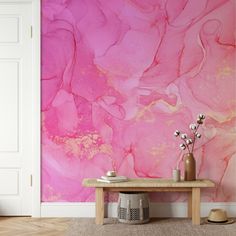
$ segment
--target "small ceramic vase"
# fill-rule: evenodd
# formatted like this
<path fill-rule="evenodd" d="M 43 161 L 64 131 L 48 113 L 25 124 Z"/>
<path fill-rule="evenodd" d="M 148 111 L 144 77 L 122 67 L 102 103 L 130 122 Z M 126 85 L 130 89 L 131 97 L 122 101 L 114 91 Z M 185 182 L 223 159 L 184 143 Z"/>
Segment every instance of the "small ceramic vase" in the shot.
<path fill-rule="evenodd" d="M 184 155 L 184 180 L 187 181 L 192 181 L 196 180 L 196 163 L 194 158 L 193 153 L 188 153 Z"/>
<path fill-rule="evenodd" d="M 175 182 L 179 182 L 180 180 L 180 169 L 174 169 L 172 175 L 173 179 Z"/>

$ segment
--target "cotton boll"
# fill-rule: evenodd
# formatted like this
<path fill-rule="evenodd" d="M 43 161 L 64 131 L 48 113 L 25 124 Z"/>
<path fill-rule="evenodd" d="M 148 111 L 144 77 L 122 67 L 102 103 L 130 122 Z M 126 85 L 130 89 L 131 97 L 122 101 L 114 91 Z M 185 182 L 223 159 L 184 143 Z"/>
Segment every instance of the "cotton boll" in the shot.
<path fill-rule="evenodd" d="M 192 139 L 187 139 L 186 142 L 188 145 L 193 143 Z"/>
<path fill-rule="evenodd" d="M 200 119 L 205 119 L 205 115 L 203 114 L 199 114 L 198 117 Z"/>
<path fill-rule="evenodd" d="M 180 131 L 176 130 L 174 133 L 175 138 L 176 137 L 180 135 Z"/>
<path fill-rule="evenodd" d="M 189 128 L 192 130 L 196 130 L 197 129 L 197 125 L 193 123 L 194 124 L 190 124 Z"/>
<path fill-rule="evenodd" d="M 199 124 L 203 124 L 203 123 L 202 119 L 197 119 L 197 123 Z"/>
<path fill-rule="evenodd" d="M 180 146 L 179 146 L 181 150 L 185 150 L 186 149 L 186 145 L 184 144 L 180 144 Z"/>
<path fill-rule="evenodd" d="M 201 134 L 197 133 L 194 135 L 198 138 L 201 138 Z"/>

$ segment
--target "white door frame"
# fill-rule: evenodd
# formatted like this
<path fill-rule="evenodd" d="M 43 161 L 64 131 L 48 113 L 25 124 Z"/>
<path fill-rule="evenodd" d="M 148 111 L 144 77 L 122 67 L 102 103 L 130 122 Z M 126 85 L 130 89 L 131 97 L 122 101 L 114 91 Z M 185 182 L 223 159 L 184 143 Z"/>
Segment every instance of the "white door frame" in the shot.
<path fill-rule="evenodd" d="M 33 100 L 34 106 L 32 107 L 33 117 L 32 134 L 33 142 L 33 151 L 32 172 L 33 176 L 32 191 L 32 217 L 41 217 L 41 0 L 31 0 L 32 4 L 33 33 L 32 41 L 33 47 L 33 69 L 32 73 L 33 81 L 32 89 L 33 93 Z"/>
<path fill-rule="evenodd" d="M 40 210 L 41 202 L 41 117 L 40 105 L 41 103 L 41 85 L 40 81 L 41 77 L 41 47 L 40 42 L 41 28 L 40 24 L 41 20 L 41 0 L 0 0 L 0 4 L 19 4 L 26 3 L 31 4 L 32 8 L 32 70 L 32 94 L 33 104 L 31 109 L 32 115 L 32 151 L 32 197 L 32 202 L 31 200 L 32 208 L 31 216 L 35 217 L 41 217 L 41 208 Z"/>

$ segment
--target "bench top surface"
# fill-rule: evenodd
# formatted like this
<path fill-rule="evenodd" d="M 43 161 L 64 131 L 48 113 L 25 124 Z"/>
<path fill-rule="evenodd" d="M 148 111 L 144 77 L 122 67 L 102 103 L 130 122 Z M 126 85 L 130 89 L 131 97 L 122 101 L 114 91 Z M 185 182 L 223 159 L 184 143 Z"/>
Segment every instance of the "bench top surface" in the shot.
<path fill-rule="evenodd" d="M 114 183 L 108 183 L 98 182 L 97 179 L 93 178 L 83 179 L 83 186 L 88 187 L 101 187 L 105 188 L 116 187 L 130 187 L 128 188 L 137 187 L 145 188 L 152 187 L 159 187 L 157 188 L 166 187 L 191 187 L 189 188 L 196 187 L 213 187 L 215 186 L 214 182 L 208 179 L 200 179 L 193 181 L 185 181 L 181 180 L 180 182 L 175 182 L 171 179 L 151 178 L 131 178 L 127 180 L 129 181 Z"/>

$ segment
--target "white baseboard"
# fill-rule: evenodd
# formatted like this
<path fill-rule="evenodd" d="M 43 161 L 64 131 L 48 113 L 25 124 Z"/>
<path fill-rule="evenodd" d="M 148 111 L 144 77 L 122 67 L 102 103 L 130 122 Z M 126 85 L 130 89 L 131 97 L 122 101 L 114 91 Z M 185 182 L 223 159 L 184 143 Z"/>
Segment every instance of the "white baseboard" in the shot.
<path fill-rule="evenodd" d="M 41 203 L 41 217 L 95 217 L 95 202 L 75 203 L 71 203 L 59 202 L 57 203 Z M 150 217 L 186 217 L 187 211 L 187 203 L 178 202 L 176 203 L 150 203 Z M 211 209 L 216 208 L 226 209 L 228 217 L 236 217 L 236 202 L 203 202 L 201 205 L 201 217 L 206 217 Z M 112 217 L 117 217 L 117 203 L 109 203 L 105 205 L 105 216 Z"/>
<path fill-rule="evenodd" d="M 94 217 L 95 215 L 95 203 L 93 202 L 74 203 L 62 202 L 57 202 L 55 203 L 41 203 L 41 217 Z"/>

